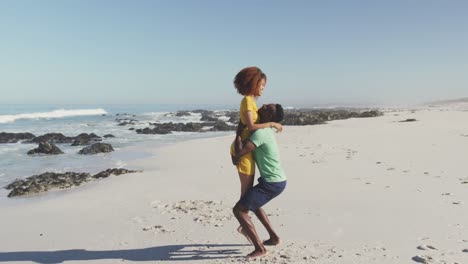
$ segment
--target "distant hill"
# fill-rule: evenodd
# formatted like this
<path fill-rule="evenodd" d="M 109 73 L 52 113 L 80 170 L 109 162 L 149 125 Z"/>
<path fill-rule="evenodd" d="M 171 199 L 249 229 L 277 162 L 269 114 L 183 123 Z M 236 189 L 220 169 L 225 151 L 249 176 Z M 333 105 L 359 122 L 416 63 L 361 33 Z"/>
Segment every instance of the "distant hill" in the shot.
<path fill-rule="evenodd" d="M 444 100 L 434 101 L 426 104 L 429 105 L 447 105 L 463 103 L 468 103 L 468 97 L 464 97 L 464 98 L 453 99 L 449 100 Z"/>

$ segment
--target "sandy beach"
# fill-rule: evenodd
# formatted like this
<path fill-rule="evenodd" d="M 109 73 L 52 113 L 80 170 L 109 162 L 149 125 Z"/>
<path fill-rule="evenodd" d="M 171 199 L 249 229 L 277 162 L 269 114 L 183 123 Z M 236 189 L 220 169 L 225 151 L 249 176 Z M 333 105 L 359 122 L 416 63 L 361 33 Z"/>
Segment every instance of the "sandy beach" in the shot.
<path fill-rule="evenodd" d="M 253 249 L 236 230 L 238 223 L 232 214 L 232 208 L 238 199 L 240 188 L 238 177 L 227 152 L 233 137 L 201 139 L 183 142 L 157 149 L 145 149 L 156 156 L 126 165 L 129 170 L 134 166 L 145 167 L 144 172 L 112 177 L 69 190 L 51 192 L 35 196 L 3 200 L 0 204 L 0 263 L 115 263 L 128 262 L 175 263 L 450 263 L 468 263 L 468 113 L 465 108 L 428 107 L 412 110 L 386 110 L 384 116 L 333 121 L 325 125 L 305 126 L 285 126 L 283 133 L 277 135 L 283 167 L 288 177 L 288 185 L 284 193 L 267 205 L 265 209 L 282 240 L 280 245 L 267 248 L 268 256 L 248 261 L 243 257 Z M 259 222 L 254 221 L 261 237 L 267 239 L 266 234 Z M 398 122 L 414 118 L 415 122 Z"/>

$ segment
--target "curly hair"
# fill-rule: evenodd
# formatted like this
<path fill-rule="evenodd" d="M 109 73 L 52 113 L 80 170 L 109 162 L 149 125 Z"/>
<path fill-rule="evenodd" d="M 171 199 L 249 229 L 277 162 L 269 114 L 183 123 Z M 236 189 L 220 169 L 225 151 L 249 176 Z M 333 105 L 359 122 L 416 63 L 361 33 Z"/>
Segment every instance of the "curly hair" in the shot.
<path fill-rule="evenodd" d="M 237 74 L 234 79 L 234 85 L 239 94 L 246 96 L 246 95 L 250 95 L 259 96 L 260 94 L 260 84 L 262 80 L 268 81 L 266 75 L 257 67 L 246 67 Z"/>
<path fill-rule="evenodd" d="M 278 123 L 281 123 L 279 122 L 283 121 L 284 117 L 284 110 L 282 106 L 283 105 L 277 104 L 276 105 L 276 109 L 274 121 Z"/>

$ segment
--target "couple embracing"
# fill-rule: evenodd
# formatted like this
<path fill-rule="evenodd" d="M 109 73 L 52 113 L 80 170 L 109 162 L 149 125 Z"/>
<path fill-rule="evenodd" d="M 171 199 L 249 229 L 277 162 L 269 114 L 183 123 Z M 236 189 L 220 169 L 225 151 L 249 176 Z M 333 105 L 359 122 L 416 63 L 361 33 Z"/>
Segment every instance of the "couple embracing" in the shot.
<path fill-rule="evenodd" d="M 266 213 L 261 207 L 283 192 L 286 186 L 286 177 L 281 167 L 279 153 L 275 138 L 275 130 L 281 133 L 282 127 L 280 123 L 283 119 L 283 107 L 278 104 L 267 104 L 258 109 L 255 100 L 263 93 L 267 80 L 266 76 L 258 67 L 248 67 L 241 70 L 234 79 L 234 86 L 243 97 L 240 107 L 240 121 L 235 140 L 231 147 L 231 155 L 233 163 L 237 168 L 241 184 L 241 195 L 233 210 L 235 216 L 240 224 L 238 231 L 246 237 L 255 247 L 254 251 L 247 255 L 248 259 L 266 255 L 265 245 L 276 245 L 280 243 L 280 238 L 273 229 Z M 269 233 L 269 240 L 262 241 L 259 237 L 251 220 L 248 215 L 250 210 L 254 213 Z M 255 175 L 255 163 L 260 173 L 257 184 L 253 187 Z"/>

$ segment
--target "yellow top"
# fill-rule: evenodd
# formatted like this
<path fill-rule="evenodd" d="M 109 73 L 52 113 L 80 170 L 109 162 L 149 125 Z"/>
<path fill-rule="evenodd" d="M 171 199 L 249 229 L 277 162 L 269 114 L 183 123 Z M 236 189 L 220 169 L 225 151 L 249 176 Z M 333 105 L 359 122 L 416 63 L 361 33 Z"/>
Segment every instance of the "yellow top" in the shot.
<path fill-rule="evenodd" d="M 258 119 L 258 112 L 257 114 L 258 109 L 255 100 L 253 96 L 245 96 L 241 102 L 240 107 L 240 118 L 241 122 L 245 125 L 247 125 L 245 117 L 245 113 L 249 111 L 251 111 L 253 116 L 253 123 L 257 123 Z M 251 134 L 251 130 L 250 132 L 246 126 L 242 131 L 241 136 L 242 140 L 245 140 L 249 138 Z"/>

